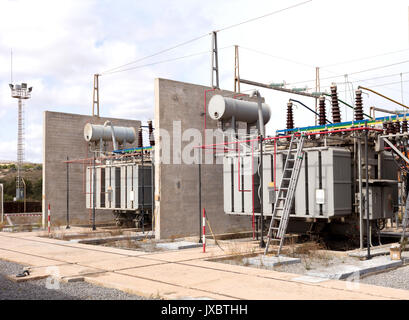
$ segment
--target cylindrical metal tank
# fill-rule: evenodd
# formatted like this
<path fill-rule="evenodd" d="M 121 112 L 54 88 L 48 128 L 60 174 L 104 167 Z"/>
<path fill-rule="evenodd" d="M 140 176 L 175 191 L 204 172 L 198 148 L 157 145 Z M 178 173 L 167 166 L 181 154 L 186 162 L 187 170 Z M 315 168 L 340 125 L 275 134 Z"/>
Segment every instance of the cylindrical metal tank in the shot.
<path fill-rule="evenodd" d="M 224 120 L 229 120 L 233 117 L 235 117 L 235 120 L 245 122 L 251 124 L 255 123 L 258 119 L 258 106 L 257 102 L 253 102 L 240 100 L 221 96 L 222 95 L 215 95 L 210 99 L 208 109 L 209 114 L 212 119 L 221 121 Z M 264 124 L 266 124 L 270 119 L 271 113 L 269 105 L 263 103 L 262 108 Z"/>
<path fill-rule="evenodd" d="M 96 142 L 102 138 L 103 141 L 112 141 L 112 132 L 111 126 L 98 125 L 89 123 L 87 123 L 84 128 L 84 136 L 85 140 L 89 142 L 89 141 Z M 113 126 L 114 130 L 115 136 L 116 141 L 120 143 L 126 142 L 129 143 L 133 143 L 136 139 L 136 129 L 132 127 Z"/>

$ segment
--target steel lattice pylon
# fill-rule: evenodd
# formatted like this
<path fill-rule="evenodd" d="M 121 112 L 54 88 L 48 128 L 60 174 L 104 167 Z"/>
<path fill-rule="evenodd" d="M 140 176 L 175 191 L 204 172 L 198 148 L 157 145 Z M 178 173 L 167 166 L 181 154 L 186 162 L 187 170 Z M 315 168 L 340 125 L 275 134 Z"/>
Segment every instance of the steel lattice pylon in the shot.
<path fill-rule="evenodd" d="M 12 97 L 18 99 L 18 128 L 17 151 L 17 165 L 16 188 L 16 200 L 23 199 L 25 197 L 24 192 L 24 188 L 21 173 L 22 166 L 24 161 L 24 151 L 25 147 L 24 142 L 24 108 L 23 100 L 31 98 L 32 87 L 28 88 L 26 83 L 22 83 L 21 85 L 17 84 L 16 85 L 10 84 L 9 85 L 11 89 Z"/>

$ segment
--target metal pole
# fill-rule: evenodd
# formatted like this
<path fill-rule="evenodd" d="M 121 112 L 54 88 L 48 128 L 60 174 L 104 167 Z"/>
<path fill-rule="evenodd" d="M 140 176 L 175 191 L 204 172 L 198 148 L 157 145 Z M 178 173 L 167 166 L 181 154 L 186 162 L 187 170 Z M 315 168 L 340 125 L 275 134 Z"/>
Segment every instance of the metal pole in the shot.
<path fill-rule="evenodd" d="M 144 202 L 144 191 L 145 187 L 144 180 L 144 172 L 145 174 L 144 165 L 144 161 L 143 146 L 143 142 L 142 140 L 141 155 L 141 163 L 142 181 L 142 210 L 141 208 L 142 215 L 141 219 L 142 227 L 142 231 L 144 234 L 144 209 L 145 211 Z"/>
<path fill-rule="evenodd" d="M 358 149 L 358 169 L 359 189 L 359 217 L 360 237 L 360 248 L 362 251 L 363 247 L 363 208 L 362 204 L 363 200 L 362 187 L 362 143 L 360 138 L 357 139 L 359 144 Z"/>
<path fill-rule="evenodd" d="M 263 230 L 264 226 L 263 219 L 264 221 L 263 212 L 263 135 L 259 134 L 260 144 L 260 177 L 259 175 L 260 181 L 260 247 L 263 248 L 265 247 L 265 244 L 263 236 Z"/>
<path fill-rule="evenodd" d="M 201 148 L 198 148 L 198 173 L 199 191 L 199 195 L 198 193 L 199 199 L 199 243 L 202 243 L 202 222 L 201 224 L 202 216 L 202 200 L 201 195 L 202 191 L 201 178 Z"/>
<path fill-rule="evenodd" d="M 92 230 L 96 231 L 95 218 L 95 213 L 96 195 L 96 176 L 95 159 L 95 155 L 94 153 L 93 162 L 93 176 L 92 174 L 93 180 L 93 190 L 92 194 L 93 198 L 92 213 Z"/>
<path fill-rule="evenodd" d="M 263 236 L 264 221 L 263 210 L 263 154 L 263 138 L 265 134 L 264 121 L 262 111 L 262 99 L 260 94 L 258 90 L 256 93 L 258 101 L 258 120 L 259 140 L 260 162 L 259 179 L 260 177 L 260 247 L 263 248 L 265 247 L 265 244 Z"/>
<path fill-rule="evenodd" d="M 66 220 L 67 224 L 66 229 L 70 229 L 69 222 L 69 165 L 68 161 L 69 159 L 67 155 L 66 172 L 66 190 Z"/>
<path fill-rule="evenodd" d="M 154 169 L 155 171 L 154 158 L 154 150 L 152 146 L 151 157 L 151 187 L 152 209 L 152 214 L 151 221 L 153 221 L 155 205 L 155 196 L 154 198 L 155 190 L 155 174 Z M 151 229 L 154 230 L 154 225 L 152 225 Z"/>
<path fill-rule="evenodd" d="M 369 164 L 368 157 L 368 130 L 365 130 L 365 155 L 366 175 L 366 194 L 365 203 L 367 223 L 366 227 L 367 235 L 367 259 L 371 259 L 370 250 L 370 234 L 369 222 L 370 224 L 369 215 L 369 177 L 368 162 Z M 365 124 L 366 128 L 367 126 L 367 121 Z"/>

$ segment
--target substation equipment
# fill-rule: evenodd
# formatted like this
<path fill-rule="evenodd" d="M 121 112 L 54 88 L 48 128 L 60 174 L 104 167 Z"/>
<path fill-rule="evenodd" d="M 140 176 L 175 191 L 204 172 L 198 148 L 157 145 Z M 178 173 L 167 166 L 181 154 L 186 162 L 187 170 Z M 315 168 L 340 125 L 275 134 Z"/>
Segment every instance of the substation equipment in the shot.
<path fill-rule="evenodd" d="M 363 246 L 363 238 L 369 235 L 369 240 L 384 227 L 387 219 L 394 218 L 407 192 L 408 146 L 408 114 L 402 113 L 391 116 L 364 119 L 362 90 L 355 91 L 354 121 L 342 122 L 337 91 L 337 87 L 333 84 L 330 97 L 331 105 L 332 123 L 328 123 L 326 112 L 326 100 L 324 95 L 319 97 L 318 126 L 294 127 L 293 105 L 290 98 L 287 107 L 287 125 L 285 129 L 277 130 L 274 136 L 266 137 L 263 132 L 265 124 L 269 121 L 272 112 L 269 105 L 216 95 L 209 101 L 208 114 L 214 120 L 219 121 L 227 136 L 232 138 L 224 144 L 225 150 L 217 154 L 223 158 L 224 213 L 229 215 L 252 216 L 260 220 L 261 228 L 271 226 L 265 230 L 269 242 L 275 239 L 280 242 L 280 249 L 286 233 L 290 232 L 321 236 L 325 238 L 343 236 L 356 245 Z M 244 122 L 247 126 L 247 131 L 240 133 L 236 122 Z M 251 128 L 255 125 L 262 130 L 251 133 Z M 298 147 L 294 148 L 297 139 Z M 295 167 L 298 160 L 299 168 Z M 203 148 L 213 147 L 209 145 Z M 286 217 L 286 205 L 288 213 Z"/>
<path fill-rule="evenodd" d="M 84 128 L 84 138 L 89 144 L 95 156 L 92 160 L 92 164 L 87 166 L 85 174 L 86 186 L 86 208 L 96 210 L 107 210 L 112 211 L 117 226 L 136 227 L 143 227 L 147 223 L 152 223 L 154 180 L 153 156 L 154 144 L 152 122 L 148 120 L 149 138 L 150 146 L 143 146 L 143 126 L 140 127 L 138 132 L 132 127 L 113 126 L 108 120 L 104 125 L 99 125 L 87 123 Z M 137 147 L 124 149 L 125 142 L 131 144 L 137 141 Z M 113 151 L 107 151 L 108 142 L 112 142 Z"/>

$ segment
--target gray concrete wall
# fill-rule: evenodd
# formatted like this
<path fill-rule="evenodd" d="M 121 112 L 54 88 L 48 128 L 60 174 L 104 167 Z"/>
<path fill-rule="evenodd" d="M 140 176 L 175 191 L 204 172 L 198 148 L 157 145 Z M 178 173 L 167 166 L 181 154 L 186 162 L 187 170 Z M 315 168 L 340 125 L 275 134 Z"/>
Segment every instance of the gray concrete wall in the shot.
<path fill-rule="evenodd" d="M 66 218 L 66 164 L 62 161 L 65 161 L 67 156 L 71 159 L 81 159 L 92 157 L 92 153 L 88 152 L 88 143 L 84 140 L 83 131 L 85 124 L 89 122 L 95 124 L 102 124 L 107 120 L 111 120 L 113 125 L 128 126 L 134 126 L 137 131 L 141 124 L 141 121 L 110 118 L 96 117 L 84 115 L 55 112 L 45 111 L 43 121 L 43 211 L 46 215 L 48 203 L 51 207 L 51 214 L 52 224 L 65 224 Z M 69 165 L 69 176 L 70 220 L 74 223 L 89 223 L 90 219 L 90 211 L 85 207 L 84 165 L 77 163 Z M 96 223 L 100 222 L 113 221 L 113 216 L 111 210 L 98 210 L 96 213 Z M 112 143 L 108 143 L 108 150 L 112 150 Z M 124 147 L 136 146 L 136 141 L 133 145 L 127 144 Z"/>
<path fill-rule="evenodd" d="M 178 134 L 178 121 L 180 121 L 181 134 L 188 128 L 195 128 L 202 131 L 204 126 L 204 96 L 209 87 L 163 79 L 155 79 L 155 142 L 156 146 L 155 155 L 156 162 L 155 175 L 155 185 L 156 238 L 165 238 L 199 234 L 199 207 L 198 164 L 158 164 L 160 151 L 167 147 L 159 135 L 160 130 L 166 130 L 170 136 L 171 160 L 191 141 L 183 141 L 179 147 L 172 142 L 174 134 Z M 235 232 L 251 229 L 251 217 L 244 217 L 225 215 L 223 208 L 223 168 L 221 164 L 203 164 L 202 169 L 202 205 L 206 210 L 207 215 L 214 233 Z M 217 128 L 217 122 L 213 120 L 206 114 L 207 128 Z M 233 92 L 217 90 L 218 94 L 233 96 Z M 207 105 L 214 92 L 209 91 L 207 95 Z M 216 143 L 207 138 L 206 144 Z M 174 123 L 177 125 L 174 133 Z"/>

